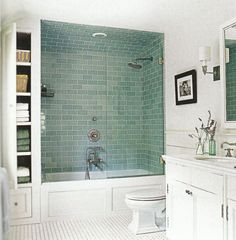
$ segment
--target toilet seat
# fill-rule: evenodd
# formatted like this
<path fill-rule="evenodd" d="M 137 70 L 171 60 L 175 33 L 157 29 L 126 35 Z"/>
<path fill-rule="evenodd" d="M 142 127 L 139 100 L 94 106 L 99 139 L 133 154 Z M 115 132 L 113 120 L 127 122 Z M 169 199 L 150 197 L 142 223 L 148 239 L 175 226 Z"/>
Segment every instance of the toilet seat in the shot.
<path fill-rule="evenodd" d="M 139 190 L 126 194 L 126 198 L 130 200 L 137 201 L 154 201 L 161 200 L 166 198 L 165 193 L 163 190 L 161 190 L 154 188 L 148 188 L 150 189 L 145 189 Z"/>

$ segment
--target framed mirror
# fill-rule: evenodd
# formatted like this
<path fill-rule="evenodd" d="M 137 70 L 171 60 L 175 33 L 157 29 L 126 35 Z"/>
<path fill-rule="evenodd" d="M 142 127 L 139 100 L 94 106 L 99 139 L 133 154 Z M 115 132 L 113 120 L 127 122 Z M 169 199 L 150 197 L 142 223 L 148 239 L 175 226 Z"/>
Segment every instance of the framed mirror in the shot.
<path fill-rule="evenodd" d="M 224 99 L 223 104 L 223 117 L 222 121 L 225 128 L 236 128 L 236 18 L 221 26 L 220 48 L 221 70 L 222 87 L 223 99 Z"/>

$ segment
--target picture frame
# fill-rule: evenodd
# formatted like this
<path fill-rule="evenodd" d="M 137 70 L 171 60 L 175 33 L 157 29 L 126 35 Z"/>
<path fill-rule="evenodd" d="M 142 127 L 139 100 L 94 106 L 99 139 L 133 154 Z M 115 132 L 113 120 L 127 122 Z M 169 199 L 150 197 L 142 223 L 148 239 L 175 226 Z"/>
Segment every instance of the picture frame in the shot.
<path fill-rule="evenodd" d="M 196 70 L 191 70 L 180 74 L 175 75 L 175 89 L 176 105 L 189 104 L 198 102 L 197 101 L 197 75 Z"/>

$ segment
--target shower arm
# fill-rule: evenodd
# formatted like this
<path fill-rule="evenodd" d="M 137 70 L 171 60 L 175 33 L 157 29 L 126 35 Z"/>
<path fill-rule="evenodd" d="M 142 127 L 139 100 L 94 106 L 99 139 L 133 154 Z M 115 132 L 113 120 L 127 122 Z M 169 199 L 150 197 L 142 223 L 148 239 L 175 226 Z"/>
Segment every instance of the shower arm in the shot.
<path fill-rule="evenodd" d="M 145 58 L 136 58 L 135 61 L 145 61 L 146 60 L 153 61 L 153 57 L 147 57 Z"/>

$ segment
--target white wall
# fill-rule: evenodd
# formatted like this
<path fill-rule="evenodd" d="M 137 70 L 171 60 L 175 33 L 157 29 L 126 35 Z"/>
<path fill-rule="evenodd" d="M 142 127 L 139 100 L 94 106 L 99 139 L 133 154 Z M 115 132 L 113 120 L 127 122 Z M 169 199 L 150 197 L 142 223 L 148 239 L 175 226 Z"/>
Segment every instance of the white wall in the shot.
<path fill-rule="evenodd" d="M 213 66 L 219 65 L 219 26 L 226 21 L 232 18 L 236 17 L 236 1 L 227 0 L 225 3 L 218 1 L 216 6 L 208 1 L 209 4 L 206 10 L 200 8 L 196 0 L 192 7 L 196 9 L 195 14 L 181 23 L 177 24 L 167 31 L 165 36 L 166 40 L 165 44 L 166 72 L 165 83 L 166 99 L 166 150 L 168 154 L 177 153 L 194 152 L 195 141 L 188 137 L 188 134 L 194 131 L 195 126 L 199 127 L 200 123 L 197 117 L 200 117 L 207 120 L 208 115 L 207 111 L 211 110 L 213 117 L 218 123 L 218 131 L 221 127 L 220 125 L 221 115 L 221 81 L 214 82 L 212 75 L 203 75 L 200 64 L 198 60 L 198 48 L 201 46 L 212 46 L 212 61 L 208 71 L 211 71 Z M 197 103 L 193 104 L 175 106 L 175 96 L 174 75 L 192 69 L 197 69 Z M 225 137 L 220 136 L 218 132 L 218 145 Z"/>

